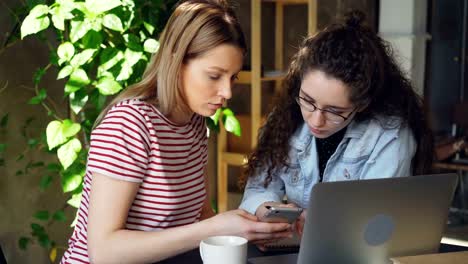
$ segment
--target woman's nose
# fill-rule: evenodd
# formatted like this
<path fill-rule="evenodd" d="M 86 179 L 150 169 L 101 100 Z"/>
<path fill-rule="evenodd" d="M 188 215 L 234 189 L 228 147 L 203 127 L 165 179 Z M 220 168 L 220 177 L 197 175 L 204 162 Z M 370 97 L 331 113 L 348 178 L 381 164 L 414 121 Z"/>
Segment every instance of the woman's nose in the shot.
<path fill-rule="evenodd" d="M 233 82 L 229 81 L 227 82 L 223 82 L 223 83 L 220 89 L 219 94 L 221 97 L 227 100 L 231 98 L 232 96 L 232 90 Z"/>
<path fill-rule="evenodd" d="M 318 108 L 316 111 L 309 113 L 312 115 L 308 118 L 310 118 L 310 123 L 312 126 L 317 128 L 323 126 L 325 123 L 325 118 L 322 112 Z"/>

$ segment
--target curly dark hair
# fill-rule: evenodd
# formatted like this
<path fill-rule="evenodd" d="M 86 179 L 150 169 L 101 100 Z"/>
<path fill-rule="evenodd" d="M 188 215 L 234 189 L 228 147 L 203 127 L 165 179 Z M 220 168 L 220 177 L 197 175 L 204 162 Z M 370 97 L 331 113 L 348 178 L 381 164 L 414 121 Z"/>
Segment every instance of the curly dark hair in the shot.
<path fill-rule="evenodd" d="M 257 147 L 250 156 L 244 177 L 240 181 L 241 185 L 245 184 L 245 176 L 251 177 L 255 175 L 257 170 L 267 169 L 267 176 L 265 180 L 265 188 L 270 183 L 278 169 L 288 167 L 288 154 L 290 147 L 289 141 L 292 135 L 304 121 L 299 107 L 295 100 L 298 95 L 302 80 L 306 74 L 313 70 L 321 71 L 327 75 L 342 81 L 350 90 L 350 100 L 356 108 L 363 109 L 355 115 L 355 120 L 359 122 L 379 116 L 398 117 L 410 128 L 417 142 L 417 149 L 412 161 L 413 174 L 423 174 L 429 171 L 433 157 L 433 146 L 432 135 L 423 109 L 422 100 L 415 92 L 410 82 L 395 61 L 390 45 L 364 24 L 364 14 L 359 11 L 352 11 L 346 15 L 344 21 L 333 24 L 317 34 L 304 40 L 291 62 L 281 93 L 276 99 L 274 108 L 268 117 L 266 123 L 259 131 Z"/>

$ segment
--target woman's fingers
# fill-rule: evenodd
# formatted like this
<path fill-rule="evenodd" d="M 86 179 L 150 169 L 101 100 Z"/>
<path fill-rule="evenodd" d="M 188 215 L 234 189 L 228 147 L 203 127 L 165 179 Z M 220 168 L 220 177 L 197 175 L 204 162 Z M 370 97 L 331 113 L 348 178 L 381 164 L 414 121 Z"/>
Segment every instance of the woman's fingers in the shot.
<path fill-rule="evenodd" d="M 295 224 L 295 228 L 297 232 L 301 237 L 303 233 L 303 230 L 305 222 L 306 214 L 307 214 L 306 210 L 304 210 L 299 217 Z"/>
<path fill-rule="evenodd" d="M 258 221 L 258 217 L 249 213 L 244 210 L 240 209 L 235 210 L 234 212 L 243 217 L 251 221 L 255 221 L 256 222 Z"/>
<path fill-rule="evenodd" d="M 287 223 L 275 223 L 261 222 L 257 222 L 252 224 L 252 231 L 258 233 L 274 233 L 283 231 L 287 231 L 290 232 L 291 230 L 291 224 Z"/>
<path fill-rule="evenodd" d="M 263 241 L 272 242 L 280 239 L 293 237 L 292 236 L 292 233 L 289 231 L 282 231 L 284 232 L 270 233 L 251 233 L 249 237 L 249 240 L 252 241 L 257 244 L 262 244 L 259 242 Z"/>

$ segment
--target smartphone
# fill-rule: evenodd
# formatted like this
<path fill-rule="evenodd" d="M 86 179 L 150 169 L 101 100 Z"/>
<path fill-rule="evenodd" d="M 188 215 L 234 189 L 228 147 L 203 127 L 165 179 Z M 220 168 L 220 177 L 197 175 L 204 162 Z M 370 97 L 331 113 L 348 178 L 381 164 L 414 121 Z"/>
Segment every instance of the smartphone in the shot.
<path fill-rule="evenodd" d="M 265 214 L 260 218 L 261 221 L 266 222 L 276 222 L 293 223 L 299 217 L 303 210 L 302 208 L 288 207 L 265 206 L 267 210 Z"/>

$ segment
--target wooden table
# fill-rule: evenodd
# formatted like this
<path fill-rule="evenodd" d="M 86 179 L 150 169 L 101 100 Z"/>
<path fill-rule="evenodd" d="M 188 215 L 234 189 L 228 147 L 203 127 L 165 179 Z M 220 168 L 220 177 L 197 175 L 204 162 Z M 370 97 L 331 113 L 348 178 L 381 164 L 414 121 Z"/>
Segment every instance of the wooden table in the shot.
<path fill-rule="evenodd" d="M 203 264 L 202 260 L 201 260 L 198 248 L 187 252 L 166 260 L 158 263 L 161 264 Z M 290 254 L 295 252 L 284 252 L 268 253 L 264 253 L 258 250 L 253 244 L 249 244 L 248 249 L 248 258 L 263 256 L 279 255 L 286 254 Z M 451 247 L 451 245 L 445 244 L 441 244 L 439 251 L 441 253 L 453 252 L 457 252 L 465 250 L 468 250 L 468 248 L 459 246 Z M 435 259 L 439 259 L 439 254 L 433 254 L 435 257 Z M 467 261 L 463 263 L 468 263 Z M 435 263 L 439 264 L 436 261 Z"/>

